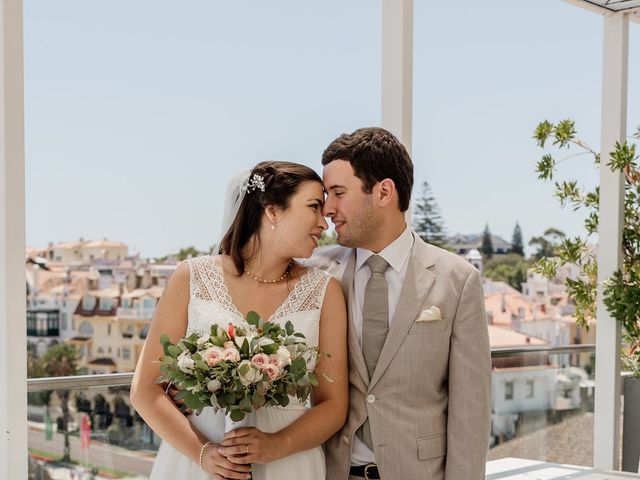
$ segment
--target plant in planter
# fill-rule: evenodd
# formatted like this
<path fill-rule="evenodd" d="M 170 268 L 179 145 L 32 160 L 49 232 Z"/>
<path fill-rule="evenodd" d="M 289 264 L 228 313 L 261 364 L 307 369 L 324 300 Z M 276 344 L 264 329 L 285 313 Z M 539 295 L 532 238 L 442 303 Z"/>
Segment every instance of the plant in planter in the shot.
<path fill-rule="evenodd" d="M 605 164 L 614 171 L 621 172 L 624 177 L 624 220 L 622 234 L 622 267 L 603 283 L 604 303 L 608 311 L 622 326 L 624 344 L 621 355 L 624 370 L 632 373 L 636 391 L 640 392 L 640 322 L 640 170 L 635 146 L 640 139 L 640 128 L 629 141 L 616 143 Z M 560 266 L 566 263 L 575 263 L 580 269 L 581 274 L 575 279 L 568 278 L 565 282 L 568 295 L 575 303 L 574 315 L 578 324 L 588 330 L 588 321 L 596 317 L 597 265 L 595 255 L 588 241 L 592 235 L 597 234 L 599 221 L 599 188 L 588 191 L 578 186 L 577 181 L 555 181 L 555 196 L 563 207 L 569 205 L 575 210 L 586 210 L 584 225 L 587 233 L 585 237 L 565 238 L 558 248 L 556 257 L 544 258 L 537 262 L 534 268 L 539 273 L 547 277 L 553 277 Z M 560 152 L 573 149 L 578 151 L 557 160 L 547 151 L 538 162 L 536 170 L 540 179 L 544 181 L 552 181 L 558 164 L 575 157 L 585 155 L 591 157 L 596 168 L 600 167 L 601 159 L 599 154 L 576 136 L 575 126 L 573 120 L 564 120 L 554 124 L 544 120 L 536 127 L 533 137 L 543 150 L 549 141 Z M 638 453 L 634 453 L 635 459 L 628 466 L 635 471 L 638 467 Z M 627 417 L 632 417 L 625 401 L 625 436 L 627 432 Z M 640 451 L 640 436 L 633 446 Z"/>

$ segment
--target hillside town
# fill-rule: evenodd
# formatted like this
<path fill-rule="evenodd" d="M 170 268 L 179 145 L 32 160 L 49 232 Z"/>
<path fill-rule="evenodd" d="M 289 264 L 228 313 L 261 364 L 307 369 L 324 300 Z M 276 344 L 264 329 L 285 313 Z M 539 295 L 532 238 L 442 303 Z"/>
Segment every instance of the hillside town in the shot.
<path fill-rule="evenodd" d="M 51 349 L 60 345 L 72 346 L 77 354 L 77 374 L 102 374 L 133 371 L 137 362 L 152 321 L 155 307 L 170 276 L 185 256 L 185 252 L 156 260 L 129 254 L 128 244 L 109 240 L 81 240 L 50 244 L 45 247 L 28 249 L 26 253 L 27 329 L 30 364 L 35 364 Z M 579 326 L 572 315 L 573 306 L 565 291 L 564 280 L 578 274 L 575 265 L 564 265 L 554 279 L 546 279 L 529 268 L 519 288 L 501 280 L 493 280 L 484 275 L 487 262 L 483 249 L 483 235 L 457 235 L 449 239 L 446 247 L 466 259 L 483 273 L 485 305 L 491 348 L 495 350 L 529 347 L 548 347 L 594 343 L 595 324 L 587 331 Z M 549 416 L 560 418 L 571 412 L 593 410 L 593 355 L 588 353 L 574 354 L 539 354 L 493 357 L 493 412 L 492 445 L 497 446 L 540 424 L 546 424 Z M 512 245 L 498 236 L 491 236 L 493 262 L 512 253 Z M 96 415 L 91 403 L 97 400 L 82 397 L 72 408 Z M 126 406 L 112 404 L 107 411 L 116 413 L 117 407 L 130 426 L 133 412 Z M 122 393 L 100 395 L 98 402 L 122 402 Z M 157 441 L 151 432 L 143 429 L 143 433 L 152 447 Z M 91 417 L 93 425 L 104 424 L 105 418 Z M 35 420 L 39 417 L 36 409 L 31 409 Z M 37 368 L 32 368 L 32 376 L 38 376 Z"/>

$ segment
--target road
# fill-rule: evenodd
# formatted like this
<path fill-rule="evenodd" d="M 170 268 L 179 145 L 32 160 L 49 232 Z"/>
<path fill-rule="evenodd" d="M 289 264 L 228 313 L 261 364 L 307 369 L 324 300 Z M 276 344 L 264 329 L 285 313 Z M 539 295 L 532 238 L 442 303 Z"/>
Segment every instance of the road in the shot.
<path fill-rule="evenodd" d="M 70 436 L 71 456 L 72 460 L 89 464 L 103 468 L 108 468 L 133 475 L 144 477 L 149 477 L 154 458 L 154 454 L 150 452 L 132 451 L 93 440 L 89 448 L 85 450 L 81 450 L 80 439 L 76 436 Z M 49 441 L 45 439 L 43 429 L 30 423 L 28 442 L 28 447 L 62 457 L 64 448 L 64 436 L 58 433 L 54 433 L 53 439 Z"/>

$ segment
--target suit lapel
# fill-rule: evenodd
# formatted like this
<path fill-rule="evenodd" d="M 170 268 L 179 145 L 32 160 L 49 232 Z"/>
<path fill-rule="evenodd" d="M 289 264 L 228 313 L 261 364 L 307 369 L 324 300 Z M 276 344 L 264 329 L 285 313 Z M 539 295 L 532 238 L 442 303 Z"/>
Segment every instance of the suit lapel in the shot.
<path fill-rule="evenodd" d="M 400 295 L 393 321 L 370 382 L 369 388 L 373 387 L 381 377 L 400 347 L 413 323 L 420 312 L 429 291 L 435 279 L 435 275 L 427 269 L 434 264 L 429 261 L 426 244 L 414 234 L 414 245 Z"/>

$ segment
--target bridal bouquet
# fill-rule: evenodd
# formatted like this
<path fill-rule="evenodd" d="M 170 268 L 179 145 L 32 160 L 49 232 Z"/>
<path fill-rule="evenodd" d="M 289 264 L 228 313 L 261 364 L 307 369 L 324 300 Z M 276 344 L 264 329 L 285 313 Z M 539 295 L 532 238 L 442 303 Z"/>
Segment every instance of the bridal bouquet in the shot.
<path fill-rule="evenodd" d="M 189 408 L 199 412 L 205 407 L 211 406 L 218 410 L 224 410 L 232 422 L 241 422 L 246 415 L 264 406 L 287 406 L 290 395 L 304 402 L 310 397 L 312 387 L 319 385 L 317 377 L 310 367 L 320 354 L 317 348 L 308 346 L 304 335 L 295 331 L 291 321 L 283 327 L 276 323 L 263 321 L 256 312 L 250 312 L 247 316 L 247 322 L 240 325 L 231 324 L 225 329 L 216 324 L 211 326 L 210 332 L 193 333 L 174 344 L 164 334 L 160 340 L 165 352 L 160 361 L 161 376 L 157 379 L 157 383 L 172 382 L 179 390 L 174 399 L 182 399 Z"/>

